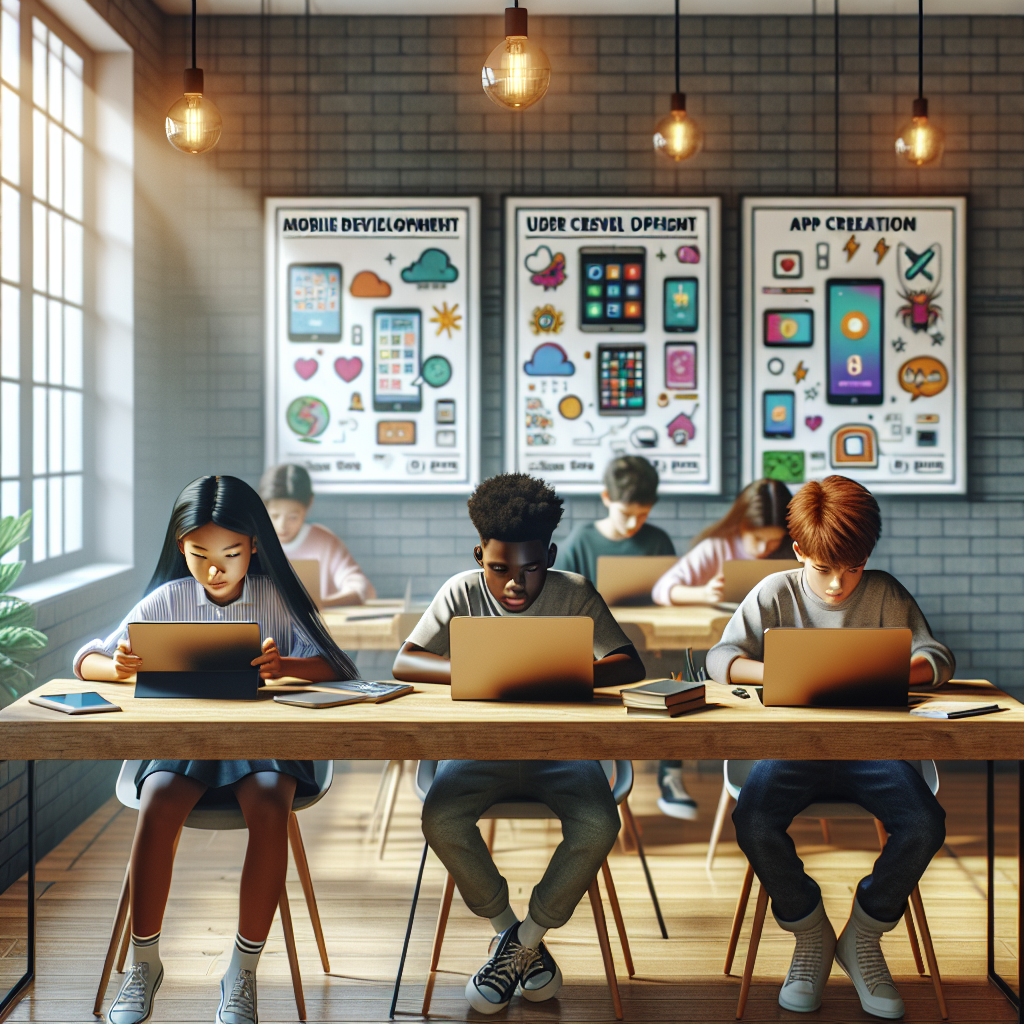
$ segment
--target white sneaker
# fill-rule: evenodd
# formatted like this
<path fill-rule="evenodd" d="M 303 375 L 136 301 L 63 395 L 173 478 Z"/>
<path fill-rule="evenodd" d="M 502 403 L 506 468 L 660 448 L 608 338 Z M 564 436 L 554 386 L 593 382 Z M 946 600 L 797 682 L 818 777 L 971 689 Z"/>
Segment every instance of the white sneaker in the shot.
<path fill-rule="evenodd" d="M 813 912 L 797 922 L 778 922 L 783 929 L 795 933 L 796 945 L 789 970 L 780 992 L 778 1002 L 785 1009 L 796 1012 L 812 1012 L 820 1009 L 823 991 L 829 977 L 836 949 L 836 934 L 825 913 L 823 905 L 820 901 Z"/>
<path fill-rule="evenodd" d="M 663 814 L 682 820 L 695 820 L 698 815 L 698 804 L 687 791 L 683 782 L 681 768 L 659 766 L 659 775 L 658 779 L 661 795 L 657 803 Z"/>
<path fill-rule="evenodd" d="M 855 897 L 850 918 L 839 938 L 836 951 L 836 961 L 853 982 L 863 1008 L 868 1014 L 887 1019 L 898 1019 L 904 1015 L 905 1007 L 892 978 L 880 947 L 881 935 L 898 925 L 898 920 L 890 923 L 876 921 L 863 911 Z"/>
<path fill-rule="evenodd" d="M 143 1024 L 152 1017 L 154 1002 L 154 997 L 162 982 L 164 973 L 162 965 L 158 966 L 155 978 L 150 978 L 151 964 L 145 961 L 134 962 L 129 966 L 125 979 L 106 1016 L 108 1024 Z"/>
<path fill-rule="evenodd" d="M 256 978 L 252 971 L 241 969 L 235 976 L 229 990 L 226 984 L 227 978 L 221 980 L 221 998 L 215 1019 L 217 1024 L 258 1024 Z"/>

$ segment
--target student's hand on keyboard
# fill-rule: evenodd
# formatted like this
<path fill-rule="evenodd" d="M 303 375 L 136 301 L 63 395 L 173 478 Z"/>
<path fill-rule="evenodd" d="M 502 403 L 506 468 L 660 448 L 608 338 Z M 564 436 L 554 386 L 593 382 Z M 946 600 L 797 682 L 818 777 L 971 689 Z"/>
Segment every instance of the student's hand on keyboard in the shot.
<path fill-rule="evenodd" d="M 251 662 L 254 667 L 258 666 L 260 670 L 260 676 L 264 679 L 275 679 L 285 674 L 280 653 L 273 638 L 267 636 L 262 645 L 262 654 Z"/>

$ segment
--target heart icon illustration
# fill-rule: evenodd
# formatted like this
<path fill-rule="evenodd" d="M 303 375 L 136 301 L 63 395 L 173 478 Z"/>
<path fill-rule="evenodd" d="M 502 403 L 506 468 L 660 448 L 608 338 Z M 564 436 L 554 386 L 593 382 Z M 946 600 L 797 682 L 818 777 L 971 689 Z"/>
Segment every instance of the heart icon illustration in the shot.
<path fill-rule="evenodd" d="M 822 417 L 819 414 L 814 416 L 809 416 L 805 418 L 805 424 L 811 431 L 815 431 L 822 425 L 823 421 Z"/>
<path fill-rule="evenodd" d="M 301 358 L 296 360 L 294 367 L 298 375 L 304 380 L 309 380 L 318 370 L 318 362 L 314 359 L 303 359 Z"/>
<path fill-rule="evenodd" d="M 791 258 L 786 258 L 780 261 L 780 265 L 782 270 L 788 273 L 792 271 L 795 267 L 795 261 Z"/>
<path fill-rule="evenodd" d="M 351 382 L 358 377 L 363 368 L 363 362 L 359 356 L 350 358 L 342 357 L 337 359 L 334 364 L 335 371 L 341 379 L 347 383 Z"/>

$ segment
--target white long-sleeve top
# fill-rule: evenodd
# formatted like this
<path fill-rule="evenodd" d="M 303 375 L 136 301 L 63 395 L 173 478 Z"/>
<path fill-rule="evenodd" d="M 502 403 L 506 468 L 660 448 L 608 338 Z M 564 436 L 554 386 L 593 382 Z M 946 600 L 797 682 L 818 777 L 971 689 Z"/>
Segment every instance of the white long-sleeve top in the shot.
<path fill-rule="evenodd" d="M 304 523 L 295 539 L 281 546 L 289 560 L 301 560 L 314 559 L 319 561 L 321 602 L 327 604 L 344 592 L 354 591 L 359 595 L 361 604 L 376 597 L 375 589 L 345 545 L 332 531 L 319 524 Z"/>
<path fill-rule="evenodd" d="M 732 538 L 711 537 L 699 542 L 658 580 L 652 591 L 652 599 L 655 604 L 667 606 L 671 604 L 671 591 L 676 585 L 691 586 L 702 586 L 724 571 L 724 562 L 732 560 L 752 560 L 752 556 L 745 549 L 739 534 Z"/>

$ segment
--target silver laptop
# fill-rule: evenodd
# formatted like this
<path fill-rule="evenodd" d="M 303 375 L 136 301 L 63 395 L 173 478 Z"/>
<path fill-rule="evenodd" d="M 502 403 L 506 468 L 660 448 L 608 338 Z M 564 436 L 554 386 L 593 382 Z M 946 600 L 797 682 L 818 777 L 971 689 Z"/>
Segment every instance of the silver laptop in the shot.
<path fill-rule="evenodd" d="M 322 596 L 320 582 L 320 562 L 316 559 L 298 559 L 290 561 L 296 575 L 317 607 L 321 606 Z"/>
<path fill-rule="evenodd" d="M 450 621 L 451 694 L 452 700 L 591 701 L 593 697 L 593 620 L 587 616 L 459 616 Z"/>
<path fill-rule="evenodd" d="M 900 707 L 908 707 L 912 631 L 908 628 L 804 628 L 783 627 L 767 629 L 764 634 L 764 683 L 762 701 L 765 706 Z"/>
<path fill-rule="evenodd" d="M 729 560 L 724 563 L 723 571 L 725 579 L 723 602 L 737 604 L 742 602 L 748 594 L 769 575 L 801 568 L 803 564 L 796 560 L 770 559 L 754 559 L 750 560 Z"/>
<path fill-rule="evenodd" d="M 678 556 L 602 556 L 597 558 L 596 588 L 609 606 L 634 604 L 652 605 L 651 592 L 656 582 L 679 561 Z"/>

